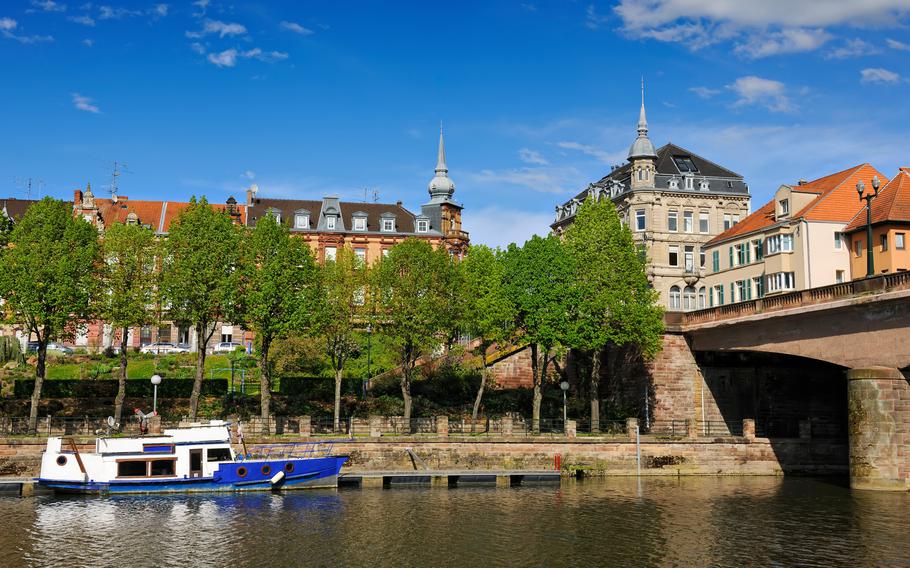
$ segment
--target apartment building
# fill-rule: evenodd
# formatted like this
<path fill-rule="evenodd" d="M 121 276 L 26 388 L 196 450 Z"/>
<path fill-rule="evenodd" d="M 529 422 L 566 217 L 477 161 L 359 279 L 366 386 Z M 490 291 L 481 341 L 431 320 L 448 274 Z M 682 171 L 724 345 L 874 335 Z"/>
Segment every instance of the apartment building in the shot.
<path fill-rule="evenodd" d="M 910 167 L 902 167 L 894 178 L 881 187 L 879 195 L 872 201 L 873 261 L 875 275 L 910 270 L 910 251 L 907 244 L 907 238 L 910 234 Z M 867 240 L 867 213 L 865 207 L 857 213 L 844 230 L 845 240 L 849 249 L 851 275 L 853 279 L 863 278 L 867 276 L 868 245 Z"/>

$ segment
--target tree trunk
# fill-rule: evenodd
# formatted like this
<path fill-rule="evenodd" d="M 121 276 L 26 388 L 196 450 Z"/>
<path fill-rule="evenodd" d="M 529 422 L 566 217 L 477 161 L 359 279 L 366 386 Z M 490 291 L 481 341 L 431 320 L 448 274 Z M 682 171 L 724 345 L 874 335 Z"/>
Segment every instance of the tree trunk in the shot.
<path fill-rule="evenodd" d="M 343 371 L 343 365 L 339 363 L 339 367 L 335 371 L 335 390 L 334 405 L 333 428 L 336 433 L 340 431 L 341 394 Z"/>
<path fill-rule="evenodd" d="M 36 369 L 35 383 L 31 400 L 28 428 L 29 433 L 37 434 L 37 416 L 43 384 L 46 372 L 47 334 L 45 331 L 45 337 L 39 338 L 38 355 L 38 359 Z"/>
<path fill-rule="evenodd" d="M 122 411 L 125 398 L 128 360 L 127 359 L 127 340 L 129 329 L 126 325 L 122 329 L 122 333 L 120 351 L 120 371 L 118 383 L 118 391 L 115 400 L 115 407 L 113 416 L 115 423 L 119 425 L 121 423 Z"/>
<path fill-rule="evenodd" d="M 271 380 L 269 362 L 270 338 L 262 337 L 260 348 L 260 393 L 262 428 L 262 434 L 270 434 L 270 425 L 269 421 L 270 417 L 271 387 Z"/>
<path fill-rule="evenodd" d="M 540 430 L 540 410 L 542 395 L 539 359 L 538 360 L 539 345 L 531 343 L 532 374 L 533 393 L 532 406 L 532 433 L 539 434 Z"/>
<path fill-rule="evenodd" d="M 601 362 L 601 350 L 594 350 L 592 358 L 590 378 L 590 386 L 591 390 L 590 394 L 591 412 L 591 432 L 596 433 L 600 432 L 599 385 Z"/>
<path fill-rule="evenodd" d="M 406 428 L 410 429 L 410 423 L 412 407 L 411 388 L 411 375 L 410 364 L 406 363 L 403 369 L 401 380 L 401 388 L 404 405 L 404 420 Z"/>
<path fill-rule="evenodd" d="M 190 420 L 195 421 L 197 417 L 197 411 L 201 388 L 204 376 L 204 367 L 206 356 L 206 326 L 198 323 L 196 327 L 197 345 L 197 363 L 193 387 L 190 399 Z"/>
<path fill-rule="evenodd" d="M 476 423 L 487 379 L 488 369 L 485 354 L 482 354 L 483 360 L 483 365 L 479 387 L 477 393 L 473 407 L 472 415 L 471 432 L 474 433 L 476 428 Z"/>

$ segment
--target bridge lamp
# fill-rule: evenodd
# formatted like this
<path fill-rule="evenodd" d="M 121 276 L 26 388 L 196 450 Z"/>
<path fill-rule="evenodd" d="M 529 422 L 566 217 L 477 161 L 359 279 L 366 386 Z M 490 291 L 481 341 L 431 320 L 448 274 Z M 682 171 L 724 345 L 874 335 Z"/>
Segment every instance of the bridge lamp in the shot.
<path fill-rule="evenodd" d="M 157 386 L 161 383 L 162 379 L 159 375 L 155 374 L 151 378 L 150 380 L 153 386 L 153 414 L 157 414 L 156 410 L 157 408 Z"/>
<path fill-rule="evenodd" d="M 872 200 L 878 195 L 881 183 L 878 177 L 874 176 L 871 181 L 874 192 L 864 196 L 865 184 L 861 181 L 857 182 L 856 187 L 860 201 L 866 200 L 867 220 L 866 228 L 867 238 L 867 277 L 874 277 L 874 271 L 872 223 L 871 204 Z"/>

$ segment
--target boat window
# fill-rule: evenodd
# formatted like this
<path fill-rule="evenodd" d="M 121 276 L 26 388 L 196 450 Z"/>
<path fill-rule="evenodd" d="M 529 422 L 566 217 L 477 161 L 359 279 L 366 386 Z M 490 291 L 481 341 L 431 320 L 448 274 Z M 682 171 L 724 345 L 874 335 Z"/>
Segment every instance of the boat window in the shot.
<path fill-rule="evenodd" d="M 117 477 L 145 477 L 147 470 L 147 462 L 144 460 L 132 460 L 128 461 L 122 461 L 118 462 L 118 466 Z"/>
<path fill-rule="evenodd" d="M 175 466 L 176 460 L 155 460 L 151 461 L 150 476 L 173 476 L 175 473 Z"/>
<path fill-rule="evenodd" d="M 216 448 L 212 449 L 207 449 L 207 462 L 213 462 L 232 461 L 233 459 L 229 448 Z"/>

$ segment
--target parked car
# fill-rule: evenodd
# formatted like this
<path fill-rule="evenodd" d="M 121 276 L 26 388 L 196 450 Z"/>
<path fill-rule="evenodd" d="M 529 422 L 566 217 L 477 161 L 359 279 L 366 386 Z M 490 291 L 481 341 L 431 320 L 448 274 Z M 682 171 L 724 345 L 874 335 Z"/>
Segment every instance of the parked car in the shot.
<path fill-rule="evenodd" d="M 234 352 L 238 348 L 244 348 L 243 344 L 236 342 L 222 342 L 215 345 L 213 349 L 213 353 L 229 353 Z"/>
<path fill-rule="evenodd" d="M 71 348 L 62 344 L 52 342 L 47 344 L 47 351 L 52 351 L 66 355 L 73 354 L 74 350 Z"/>
<path fill-rule="evenodd" d="M 26 353 L 37 353 L 39 348 L 39 342 L 33 341 L 29 341 L 26 345 Z"/>
<path fill-rule="evenodd" d="M 140 349 L 140 353 L 147 354 L 151 353 L 158 354 L 163 354 L 179 352 L 178 348 L 175 344 L 167 342 L 157 342 L 142 346 Z"/>
<path fill-rule="evenodd" d="M 177 353 L 190 353 L 191 351 L 191 347 L 189 344 L 183 343 L 178 343 L 175 347 L 174 351 L 172 352 Z"/>

